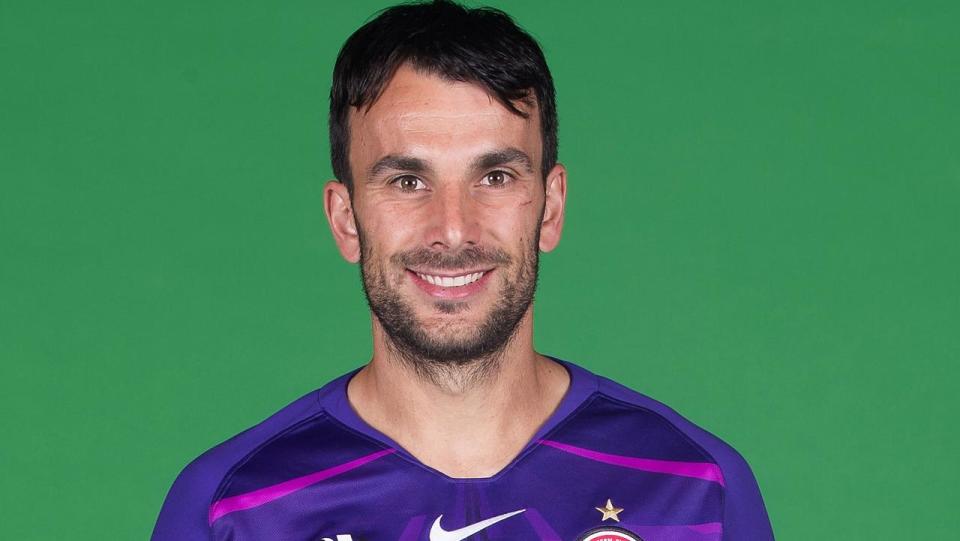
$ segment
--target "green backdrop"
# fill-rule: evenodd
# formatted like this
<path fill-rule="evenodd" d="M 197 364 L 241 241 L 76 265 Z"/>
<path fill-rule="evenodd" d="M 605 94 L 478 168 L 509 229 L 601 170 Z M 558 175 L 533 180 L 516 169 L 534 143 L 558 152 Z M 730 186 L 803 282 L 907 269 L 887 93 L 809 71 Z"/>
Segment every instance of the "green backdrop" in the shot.
<path fill-rule="evenodd" d="M 754 467 L 779 539 L 947 539 L 958 532 L 958 359 L 960 352 L 960 151 L 960 45 L 957 2 L 552 2 L 498 1 L 542 42 L 557 80 L 561 125 L 561 158 L 571 171 L 567 228 L 559 250 L 544 257 L 537 306 L 538 349 L 574 361 L 661 400 L 738 447 Z M 0 522 L 0 539 L 147 539 L 165 492 L 181 467 L 198 454 L 369 357 L 369 325 L 356 268 L 339 260 L 322 214 L 322 183 L 330 177 L 325 120 L 331 65 L 342 41 L 384 2 L 36 2 L 0 0 Z"/>

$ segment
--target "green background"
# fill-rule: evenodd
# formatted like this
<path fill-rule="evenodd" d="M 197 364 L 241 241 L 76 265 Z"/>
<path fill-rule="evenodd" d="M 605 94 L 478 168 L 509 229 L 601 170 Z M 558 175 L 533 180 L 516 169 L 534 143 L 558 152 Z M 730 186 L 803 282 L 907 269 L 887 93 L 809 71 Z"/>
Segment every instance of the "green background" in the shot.
<path fill-rule="evenodd" d="M 960 45 L 957 2 L 497 2 L 542 42 L 557 80 L 562 160 L 570 170 L 567 228 L 559 250 L 544 257 L 537 306 L 538 349 L 577 362 L 661 400 L 736 446 L 754 466 L 778 539 L 946 539 L 958 532 L 958 359 L 960 352 L 960 204 Z M 331 67 L 341 42 L 383 2 L 0 2 L 0 539 L 146 539 L 174 475 L 193 457 L 369 357 L 369 325 L 356 268 L 339 260 L 322 214 L 322 184 L 330 177 L 325 120 Z"/>

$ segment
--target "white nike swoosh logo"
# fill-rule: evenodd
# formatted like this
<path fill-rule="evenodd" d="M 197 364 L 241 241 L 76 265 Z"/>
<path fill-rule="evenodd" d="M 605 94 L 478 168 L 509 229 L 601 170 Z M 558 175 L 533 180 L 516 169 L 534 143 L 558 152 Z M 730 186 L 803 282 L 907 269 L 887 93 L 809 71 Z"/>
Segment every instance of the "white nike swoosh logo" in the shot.
<path fill-rule="evenodd" d="M 432 525 L 429 536 L 429 541 L 460 541 L 469 537 L 501 521 L 525 511 L 525 508 L 512 512 L 493 517 L 453 531 L 447 531 L 442 528 L 440 524 L 443 515 L 439 516 Z"/>

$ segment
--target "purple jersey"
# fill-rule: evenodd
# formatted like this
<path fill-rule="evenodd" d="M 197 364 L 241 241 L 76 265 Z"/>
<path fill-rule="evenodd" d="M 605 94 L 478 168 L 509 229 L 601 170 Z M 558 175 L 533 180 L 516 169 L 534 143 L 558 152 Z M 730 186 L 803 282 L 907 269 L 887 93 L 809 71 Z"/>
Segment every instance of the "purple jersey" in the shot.
<path fill-rule="evenodd" d="M 348 404 L 346 388 L 351 373 L 294 402 L 265 421 L 202 455 L 182 472 L 168 494 L 152 536 L 153 541 L 246 540 L 319 541 L 527 541 L 766 541 L 774 538 L 756 482 L 746 462 L 735 450 L 662 404 L 564 361 L 571 377 L 570 387 L 558 408 L 517 457 L 493 478 L 454 479 L 424 465 L 387 437 L 363 422 Z"/>

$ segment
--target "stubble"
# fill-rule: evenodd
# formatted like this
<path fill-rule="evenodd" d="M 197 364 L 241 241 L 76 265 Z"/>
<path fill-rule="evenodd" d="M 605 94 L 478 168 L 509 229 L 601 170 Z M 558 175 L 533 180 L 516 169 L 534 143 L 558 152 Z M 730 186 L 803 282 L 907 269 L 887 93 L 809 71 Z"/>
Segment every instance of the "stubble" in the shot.
<path fill-rule="evenodd" d="M 517 333 L 519 324 L 533 301 L 537 282 L 539 258 L 539 227 L 519 258 L 511 257 L 506 251 L 472 246 L 451 254 L 424 249 L 417 249 L 393 254 L 389 259 L 391 272 L 377 257 L 362 231 L 358 229 L 361 251 L 360 267 L 363 287 L 369 307 L 385 331 L 390 352 L 423 379 L 451 391 L 462 391 L 489 379 L 496 374 L 504 352 Z M 400 293 L 399 286 L 407 278 L 405 269 L 423 267 L 435 270 L 458 270 L 466 268 L 496 267 L 499 297 L 484 319 L 477 325 L 465 327 L 463 323 L 451 322 L 448 327 L 428 328 L 428 323 L 420 320 L 412 306 Z M 434 302 L 433 309 L 445 315 L 454 315 L 472 308 L 467 301 L 439 300 Z"/>

